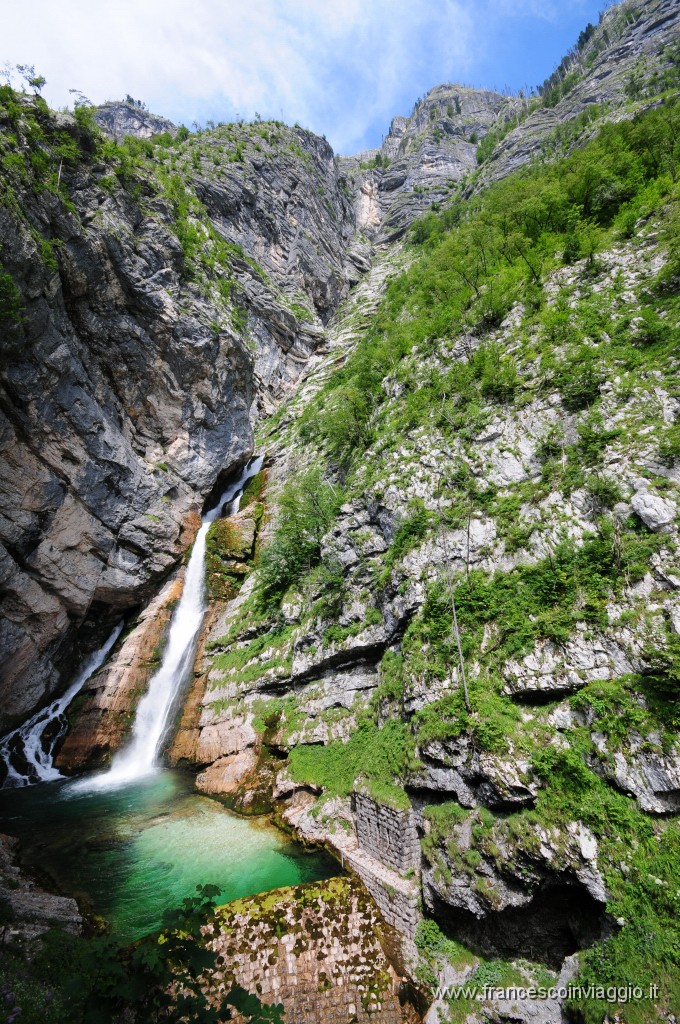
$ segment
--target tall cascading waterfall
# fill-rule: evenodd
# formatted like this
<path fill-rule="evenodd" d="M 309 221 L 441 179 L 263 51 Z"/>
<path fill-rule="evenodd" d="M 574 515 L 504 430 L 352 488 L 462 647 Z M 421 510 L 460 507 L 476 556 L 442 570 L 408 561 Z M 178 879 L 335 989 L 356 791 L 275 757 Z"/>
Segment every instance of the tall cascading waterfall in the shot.
<path fill-rule="evenodd" d="M 213 509 L 204 515 L 201 526 L 196 536 L 186 571 L 182 595 L 171 620 L 166 647 L 160 667 L 151 679 L 147 692 L 139 702 L 130 742 L 116 754 L 107 772 L 79 780 L 70 786 L 71 793 L 115 788 L 145 777 L 160 767 L 160 754 L 172 714 L 194 662 L 198 638 L 206 610 L 205 563 L 207 533 L 212 522 L 223 514 L 231 515 L 238 511 L 241 495 L 247 481 L 258 473 L 263 463 L 263 456 L 258 456 L 249 463 L 236 481 L 227 488 Z"/>
<path fill-rule="evenodd" d="M 67 725 L 64 713 L 85 683 L 104 663 L 123 629 L 124 622 L 120 621 L 113 630 L 104 645 L 90 656 L 64 694 L 37 713 L 19 727 L 4 736 L 0 741 L 0 763 L 4 764 L 7 773 L 2 788 L 19 788 L 42 782 L 54 781 L 63 777 L 53 764 L 54 751 L 58 740 L 64 735 Z"/>

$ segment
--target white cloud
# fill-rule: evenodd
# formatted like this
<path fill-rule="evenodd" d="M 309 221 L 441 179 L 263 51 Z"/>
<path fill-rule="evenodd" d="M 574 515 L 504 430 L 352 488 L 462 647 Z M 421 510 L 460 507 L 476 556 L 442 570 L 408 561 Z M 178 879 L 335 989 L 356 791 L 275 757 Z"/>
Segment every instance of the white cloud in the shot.
<path fill-rule="evenodd" d="M 478 23 L 484 8 L 472 0 L 193 0 L 35 0 L 31 4 L 15 2 L 5 14 L 0 59 L 32 63 L 49 81 L 44 95 L 53 106 L 67 105 L 70 87 L 80 89 L 96 103 L 130 94 L 147 102 L 151 110 L 181 121 L 230 119 L 237 115 L 281 116 L 327 134 L 337 150 L 345 152 L 361 147 L 368 128 L 381 124 L 385 131 L 394 113 L 407 113 L 418 94 L 441 81 L 465 79 L 489 25 Z M 510 17 L 524 12 L 549 17 L 558 0 L 493 0 L 492 7 Z"/>
<path fill-rule="evenodd" d="M 45 95 L 53 105 L 67 105 L 70 88 L 78 88 L 96 102 L 129 94 L 146 100 L 153 109 L 176 116 L 225 116 L 282 113 L 320 131 L 327 130 L 339 148 L 358 144 L 368 123 L 377 117 L 389 119 L 401 86 L 418 77 L 434 85 L 443 60 L 451 69 L 465 71 L 471 36 L 471 20 L 462 3 L 451 0 L 339 0 L 334 4 L 312 0 L 193 0 L 117 0 L 107 3 L 84 0 L 38 0 L 32 4 L 14 4 L 3 30 L 3 59 L 33 63 L 49 79 Z"/>

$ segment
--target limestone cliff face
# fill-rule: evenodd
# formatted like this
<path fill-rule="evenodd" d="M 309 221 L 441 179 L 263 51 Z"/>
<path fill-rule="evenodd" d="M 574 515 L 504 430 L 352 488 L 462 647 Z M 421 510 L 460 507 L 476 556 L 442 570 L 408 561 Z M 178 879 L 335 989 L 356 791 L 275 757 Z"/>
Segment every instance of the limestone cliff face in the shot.
<path fill-rule="evenodd" d="M 173 135 L 177 132 L 177 127 L 168 119 L 154 114 L 133 102 L 119 101 L 110 101 L 98 107 L 95 113 L 95 119 L 98 125 L 107 136 L 117 141 L 121 141 L 127 136 L 132 136 L 144 139 L 150 138 L 154 135 L 167 132 Z"/>
<path fill-rule="evenodd" d="M 119 158 L 102 148 L 90 128 L 26 99 L 0 109 L 0 133 L 18 132 L 26 153 L 44 153 L 49 168 L 4 176 L 0 228 L 3 282 L 11 281 L 17 309 L 3 308 L 0 360 L 1 557 L 0 562 L 0 731 L 26 717 L 60 687 L 79 657 L 121 616 L 147 602 L 190 543 L 202 504 L 220 476 L 240 466 L 252 451 L 251 408 L 255 390 L 264 406 L 281 397 L 323 335 L 323 322 L 358 272 L 343 269 L 354 219 L 330 149 L 324 140 L 282 126 L 265 155 L 244 129 L 237 140 L 238 160 L 229 160 L 216 136 L 195 139 L 178 158 L 192 167 L 192 177 L 161 178 L 154 157 Z M 205 249 L 218 253 L 206 268 Z M 191 250 L 191 231 L 202 244 Z"/>
<path fill-rule="evenodd" d="M 212 329 L 213 308 L 183 276 L 181 250 L 171 230 L 169 209 L 149 193 L 135 203 L 126 192 L 104 193 L 87 165 L 63 173 L 69 204 L 50 194 L 35 195 L 28 189 L 17 194 L 17 205 L 0 209 L 3 264 L 20 291 L 24 311 L 19 321 L 5 326 L 0 362 L 2 490 L 2 626 L 2 726 L 22 718 L 60 684 L 59 670 L 74 642 L 76 631 L 86 620 L 105 630 L 129 608 L 148 598 L 188 544 L 195 514 L 222 469 L 244 461 L 252 447 L 248 416 L 252 392 L 252 358 L 241 338 L 232 332 Z"/>
<path fill-rule="evenodd" d="M 26 716 L 58 688 L 80 655 L 117 617 L 148 600 L 188 546 L 203 501 L 221 474 L 241 464 L 253 448 L 249 421 L 272 411 L 288 395 L 306 364 L 327 343 L 326 326 L 336 307 L 371 266 L 370 237 L 379 243 L 402 235 L 414 218 L 445 200 L 477 166 L 479 144 L 491 132 L 501 139 L 481 166 L 478 186 L 532 159 L 587 106 L 608 103 L 603 116 L 628 115 L 622 104 L 669 64 L 668 42 L 677 36 L 680 13 L 672 0 L 653 0 L 640 12 L 626 2 L 607 12 L 581 48 L 574 51 L 549 88 L 571 75 L 563 98 L 528 113 L 529 101 L 452 85 L 437 86 L 405 117 L 395 117 L 381 150 L 338 160 L 324 139 L 277 122 L 225 125 L 159 147 L 143 141 L 174 126 L 129 103 L 105 104 L 95 118 L 112 139 L 134 134 L 149 151 L 106 151 L 81 121 L 51 113 L 37 101 L 2 101 L 0 137 L 4 154 L 16 135 L 25 173 L 4 165 L 0 229 L 2 269 L 18 289 L 19 311 L 2 319 L 0 443 L 0 589 L 1 730 Z M 502 138 L 506 124 L 518 125 Z"/>
<path fill-rule="evenodd" d="M 653 0 L 639 6 L 627 0 L 604 11 L 599 23 L 580 47 L 575 47 L 543 87 L 543 95 L 550 103 L 532 111 L 532 101 L 512 99 L 501 112 L 496 129 L 515 117 L 518 123 L 495 148 L 483 170 L 481 184 L 503 177 L 540 155 L 550 155 L 574 141 L 567 130 L 564 140 L 560 138 L 560 130 L 586 111 L 597 111 L 614 120 L 631 114 L 625 107 L 632 101 L 644 106 L 644 93 L 668 68 L 672 59 L 672 45 L 680 32 L 680 10 L 674 0 Z"/>
<path fill-rule="evenodd" d="M 410 116 L 395 116 L 380 149 L 341 159 L 341 166 L 352 182 L 357 224 L 366 235 L 382 243 L 400 237 L 417 217 L 440 206 L 463 181 L 468 193 L 504 176 L 535 159 L 554 156 L 574 142 L 578 133 L 571 130 L 580 114 L 586 122 L 578 129 L 582 135 L 590 118 L 630 116 L 630 100 L 643 107 L 645 91 L 670 65 L 673 59 L 671 45 L 680 31 L 680 12 L 674 0 L 653 0 L 642 7 L 626 0 L 604 12 L 598 24 L 585 33 L 581 46 L 575 47 L 534 97 L 504 96 L 497 93 L 450 84 L 437 86 L 417 102 Z M 488 155 L 479 152 L 480 143 L 488 134 L 492 142 Z"/>
<path fill-rule="evenodd" d="M 674 340 L 678 329 L 677 282 L 666 198 L 653 214 L 635 215 L 628 226 L 602 218 L 596 256 L 569 252 L 566 229 L 532 284 L 497 316 L 470 315 L 470 301 L 449 318 L 418 319 L 450 284 L 427 263 L 429 246 L 382 246 L 368 274 L 327 325 L 327 342 L 280 415 L 260 428 L 267 455 L 262 560 L 235 598 L 215 609 L 173 757 L 201 769 L 196 785 L 246 812 L 258 786 L 258 810 L 267 795 L 280 819 L 307 841 L 329 845 L 360 878 L 409 949 L 424 911 L 478 956 L 538 958 L 563 980 L 576 969 L 572 955 L 627 926 L 611 894 L 631 869 L 620 859 L 627 828 L 597 820 L 587 803 L 549 806 L 547 793 L 573 796 L 574 782 L 551 767 L 568 761 L 586 774 L 592 801 L 623 801 L 644 834 L 664 835 L 665 822 L 680 808 L 680 749 L 656 712 L 651 679 L 671 677 L 680 626 L 678 443 L 678 404 Z M 675 97 L 653 94 L 652 74 L 663 75 L 668 55 L 658 47 L 677 36 L 677 9 L 658 0 L 636 21 L 627 4 L 606 15 L 578 52 L 587 69 L 503 139 L 493 116 L 523 115 L 522 102 L 489 96 L 482 129 L 496 133 L 469 191 L 529 160 L 551 139 L 555 158 L 586 140 L 595 123 L 579 117 L 588 90 L 605 81 L 609 107 L 597 107 L 597 122 L 628 118 L 666 99 L 670 125 Z M 387 168 L 383 152 L 342 164 L 354 185 L 357 226 L 380 241 L 400 231 L 422 202 L 414 188 L 430 143 L 429 102 L 450 102 L 444 89 L 434 90 L 412 117 L 393 124 Z M 537 623 L 544 609 L 517 613 L 518 580 L 529 572 L 531 594 L 541 592 L 534 573 L 553 572 L 556 557 L 588 558 L 608 528 L 611 574 L 593 615 L 584 592 L 606 561 L 597 552 L 574 596 L 558 632 L 550 622 L 517 648 L 525 621 Z M 309 479 L 325 482 L 338 500 L 325 514 L 317 485 L 318 566 L 289 575 L 268 607 L 266 575 L 287 552 L 284 522 Z M 387 279 L 422 258 L 384 304 L 382 325 L 395 325 L 391 358 L 384 359 L 370 326 Z M 459 179 L 478 152 L 462 135 L 438 159 Z M 467 404 L 474 364 L 490 353 L 495 363 L 477 405 Z M 435 260 L 493 206 L 480 198 L 470 217 L 433 247 Z M 633 98 L 630 76 L 644 51 L 649 84 Z M 601 363 L 589 388 L 578 373 L 591 352 Z M 494 391 L 505 360 L 518 375 L 504 394 Z M 508 185 L 523 195 L 542 180 L 539 170 Z M 389 197 L 382 185 L 400 161 L 405 177 Z M 620 543 L 646 552 L 628 572 Z M 495 598 L 507 581 L 511 615 L 505 621 Z M 455 590 L 476 595 L 448 619 Z M 630 34 L 613 40 L 615 21 L 629 15 Z M 404 323 L 418 340 L 407 356 L 402 347 Z M 649 110 L 629 134 L 662 119 Z M 391 766 L 382 778 L 370 775 L 383 755 Z M 614 344 L 630 345 L 630 365 L 620 360 Z M 556 1001 L 544 1018 L 560 1022 L 564 1011 Z M 512 149 L 527 124 L 531 133 L 524 150 Z M 354 401 L 367 379 L 373 403 Z M 489 600 L 489 617 L 476 619 L 476 603 Z M 597 434 L 598 454 L 587 447 L 591 430 Z M 572 358 L 561 377 L 553 361 Z M 513 1019 L 536 1019 L 527 1005 Z M 505 1019 L 509 1007 L 495 1007 L 493 1019 Z M 631 708 L 630 725 L 621 725 L 625 705 Z"/>
<path fill-rule="evenodd" d="M 355 206 L 358 226 L 369 235 L 384 241 L 396 238 L 403 234 L 414 219 L 448 196 L 452 188 L 477 167 L 477 144 L 514 101 L 494 92 L 453 85 L 442 85 L 433 89 L 417 103 L 411 115 L 395 117 L 381 149 L 341 159 L 341 165 L 352 179 L 355 190 Z"/>
<path fill-rule="evenodd" d="M 309 356 L 323 342 L 325 322 L 360 274 L 353 245 L 355 223 L 348 185 L 337 164 L 332 149 L 326 141 L 298 127 L 290 128 L 276 121 L 251 124 L 222 125 L 187 142 L 186 149 L 177 162 L 191 175 L 194 189 L 220 236 L 246 256 L 234 261 L 255 362 L 257 409 L 271 412 L 298 377 Z"/>

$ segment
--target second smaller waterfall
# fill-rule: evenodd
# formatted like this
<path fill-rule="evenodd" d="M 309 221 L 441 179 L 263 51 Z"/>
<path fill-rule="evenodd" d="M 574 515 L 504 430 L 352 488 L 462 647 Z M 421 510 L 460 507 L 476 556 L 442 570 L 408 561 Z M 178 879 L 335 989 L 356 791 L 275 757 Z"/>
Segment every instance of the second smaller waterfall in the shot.
<path fill-rule="evenodd" d="M 63 695 L 37 713 L 21 726 L 6 735 L 0 742 L 0 762 L 4 763 L 7 775 L 4 784 L 5 788 L 18 788 L 41 782 L 52 781 L 63 777 L 53 764 L 53 754 L 58 741 L 63 735 L 67 726 L 65 711 L 86 682 L 104 663 L 123 629 L 124 622 L 120 621 L 116 626 L 103 646 L 89 657 Z"/>
<path fill-rule="evenodd" d="M 200 630 L 206 610 L 205 595 L 205 561 L 207 533 L 212 522 L 223 514 L 230 515 L 238 510 L 240 498 L 247 480 L 259 473 L 263 460 L 261 456 L 251 460 L 238 479 L 227 488 L 213 509 L 206 513 L 196 537 L 187 566 L 182 594 L 171 621 L 167 644 L 160 667 L 151 679 L 146 693 L 139 703 L 129 744 L 116 754 L 108 772 L 80 780 L 72 785 L 72 791 L 80 791 L 110 789 L 140 779 L 154 771 L 159 765 L 159 754 L 178 698 L 193 665 Z"/>

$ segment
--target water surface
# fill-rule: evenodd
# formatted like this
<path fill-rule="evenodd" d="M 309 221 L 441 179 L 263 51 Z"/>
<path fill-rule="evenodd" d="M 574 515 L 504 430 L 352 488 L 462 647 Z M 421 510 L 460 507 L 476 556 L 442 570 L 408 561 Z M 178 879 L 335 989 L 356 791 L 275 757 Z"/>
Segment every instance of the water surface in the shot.
<path fill-rule="evenodd" d="M 225 809 L 218 801 L 195 793 L 192 776 L 164 769 L 136 783 L 104 792 L 74 793 L 66 780 L 0 793 L 0 831 L 21 837 L 22 863 L 43 873 L 60 892 L 80 899 L 82 908 L 104 916 L 121 941 L 130 941 L 159 927 L 164 910 L 176 907 L 186 895 L 195 895 L 196 885 L 212 883 L 221 887 L 220 903 L 282 886 L 323 879 L 339 873 L 338 865 L 327 854 L 306 852 L 263 819 L 243 819 Z"/>

